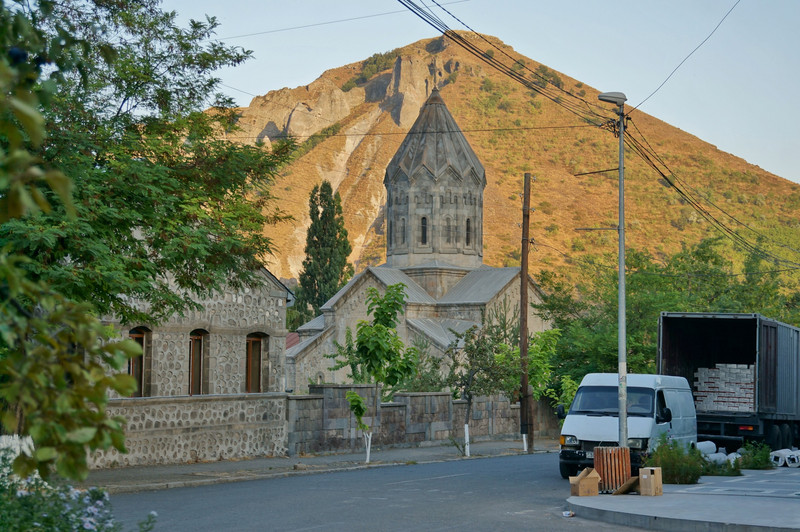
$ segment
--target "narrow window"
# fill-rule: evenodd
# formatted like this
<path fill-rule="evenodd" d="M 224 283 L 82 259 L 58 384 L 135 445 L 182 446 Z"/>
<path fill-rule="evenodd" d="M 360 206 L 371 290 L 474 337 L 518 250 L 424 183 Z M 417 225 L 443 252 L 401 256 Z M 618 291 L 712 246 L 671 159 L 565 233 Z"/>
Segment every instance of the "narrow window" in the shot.
<path fill-rule="evenodd" d="M 387 235 L 388 245 L 390 248 L 393 244 L 393 225 L 390 219 L 387 223 Z"/>
<path fill-rule="evenodd" d="M 261 376 L 262 352 L 264 335 L 257 333 L 247 335 L 246 344 L 246 393 L 257 393 L 261 392 Z"/>
<path fill-rule="evenodd" d="M 401 236 L 400 234 L 401 240 L 401 244 L 406 244 L 406 224 L 405 219 L 401 219 Z"/>
<path fill-rule="evenodd" d="M 139 345 L 142 351 L 142 355 L 137 357 L 128 359 L 128 374 L 134 378 L 136 382 L 136 389 L 130 397 L 142 397 L 144 394 L 144 371 L 145 343 L 146 329 L 137 327 L 129 331 L 129 337 Z"/>
<path fill-rule="evenodd" d="M 466 246 L 470 246 L 471 244 L 471 220 L 467 218 L 466 223 L 466 229 L 465 242 Z"/>
<path fill-rule="evenodd" d="M 421 222 L 421 244 L 423 245 L 427 245 L 427 219 L 426 217 L 422 217 Z"/>
<path fill-rule="evenodd" d="M 446 243 L 451 245 L 452 241 L 452 237 L 451 230 L 452 232 L 451 222 L 450 218 L 446 218 L 445 235 L 446 233 Z"/>
<path fill-rule="evenodd" d="M 190 364 L 189 371 L 189 395 L 198 395 L 203 393 L 203 352 L 208 334 L 206 331 L 198 329 L 190 332 L 189 353 L 189 360 Z"/>

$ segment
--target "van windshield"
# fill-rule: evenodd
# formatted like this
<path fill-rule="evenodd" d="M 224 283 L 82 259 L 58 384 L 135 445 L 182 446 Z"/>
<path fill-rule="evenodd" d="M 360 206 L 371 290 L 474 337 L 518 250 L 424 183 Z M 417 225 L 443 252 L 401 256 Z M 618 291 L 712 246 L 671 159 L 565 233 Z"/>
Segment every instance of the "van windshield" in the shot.
<path fill-rule="evenodd" d="M 614 386 L 583 386 L 578 389 L 568 414 L 608 416 L 618 416 L 618 388 Z M 653 417 L 654 399 L 654 389 L 635 387 L 627 387 L 627 416 Z"/>

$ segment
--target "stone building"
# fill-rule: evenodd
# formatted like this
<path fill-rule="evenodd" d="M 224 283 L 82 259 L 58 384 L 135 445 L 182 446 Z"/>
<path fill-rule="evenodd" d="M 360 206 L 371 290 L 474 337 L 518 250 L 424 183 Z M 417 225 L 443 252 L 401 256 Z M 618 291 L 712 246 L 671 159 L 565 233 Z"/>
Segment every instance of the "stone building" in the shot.
<path fill-rule="evenodd" d="M 142 346 L 143 356 L 129 362 L 128 372 L 137 380 L 138 388 L 133 397 L 112 399 L 108 406 L 108 414 L 127 418 L 126 443 L 129 453 L 122 455 L 113 450 L 95 454 L 92 458 L 94 467 L 181 462 L 285 454 L 287 438 L 285 371 L 286 306 L 293 298 L 292 293 L 266 269 L 262 269 L 263 286 L 230 290 L 199 301 L 203 309 L 173 316 L 158 326 L 146 323 L 122 324 L 114 320 L 106 320 Z"/>
<path fill-rule="evenodd" d="M 407 346 L 420 339 L 427 344 L 432 354 L 441 355 L 454 338 L 452 331 L 461 332 L 480 324 L 485 314 L 504 305 L 510 308 L 518 306 L 521 284 L 519 268 L 493 268 L 483 264 L 483 202 L 486 179 L 485 170 L 447 108 L 438 90 L 434 89 L 423 106 L 416 121 L 386 169 L 384 184 L 387 190 L 386 221 L 387 262 L 382 266 L 368 268 L 356 276 L 321 308 L 322 314 L 299 328 L 300 343 L 287 350 L 287 390 L 306 391 L 310 384 L 347 382 L 346 371 L 331 372 L 333 360 L 324 356 L 336 352 L 335 343 L 344 344 L 347 329 L 354 331 L 359 320 L 367 319 L 366 296 L 368 286 L 383 289 L 390 284 L 406 284 L 406 305 L 396 329 Z M 531 331 L 543 330 L 549 326 L 529 309 L 528 323 Z M 527 286 L 529 302 L 539 301 L 538 287 L 528 278 Z"/>

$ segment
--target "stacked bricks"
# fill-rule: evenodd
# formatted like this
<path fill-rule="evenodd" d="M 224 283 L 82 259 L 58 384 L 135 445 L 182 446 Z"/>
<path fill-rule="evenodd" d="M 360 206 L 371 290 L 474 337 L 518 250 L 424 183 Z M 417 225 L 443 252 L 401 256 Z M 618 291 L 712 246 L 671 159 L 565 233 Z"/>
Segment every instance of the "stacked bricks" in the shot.
<path fill-rule="evenodd" d="M 755 393 L 754 366 L 742 364 L 717 364 L 715 368 L 699 368 L 694 375 L 695 380 L 694 384 L 696 409 L 700 411 L 719 411 L 754 412 Z"/>

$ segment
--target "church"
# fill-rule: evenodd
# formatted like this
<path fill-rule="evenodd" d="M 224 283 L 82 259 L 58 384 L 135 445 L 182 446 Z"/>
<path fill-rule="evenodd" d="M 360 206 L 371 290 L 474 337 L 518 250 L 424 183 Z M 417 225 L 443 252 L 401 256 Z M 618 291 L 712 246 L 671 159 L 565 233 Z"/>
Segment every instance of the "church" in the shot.
<path fill-rule="evenodd" d="M 286 350 L 286 390 L 304 394 L 310 384 L 348 383 L 346 370 L 331 371 L 334 361 L 324 355 L 336 353 L 336 343 L 344 345 L 347 330 L 355 331 L 359 321 L 368 319 L 366 304 L 367 287 L 375 287 L 382 293 L 388 285 L 403 283 L 406 287 L 406 302 L 396 330 L 407 346 L 421 341 L 433 356 L 441 356 L 454 339 L 453 331 L 460 333 L 481 322 L 484 315 L 501 306 L 519 309 L 521 268 L 495 268 L 483 264 L 483 203 L 486 180 L 485 170 L 446 106 L 438 90 L 434 88 L 421 109 L 418 117 L 386 169 L 384 180 L 386 191 L 386 263 L 361 272 L 321 307 L 322 314 L 297 329 L 300 342 Z M 541 331 L 550 327 L 528 308 L 529 332 Z M 529 302 L 540 301 L 540 292 L 529 277 L 527 286 Z"/>

